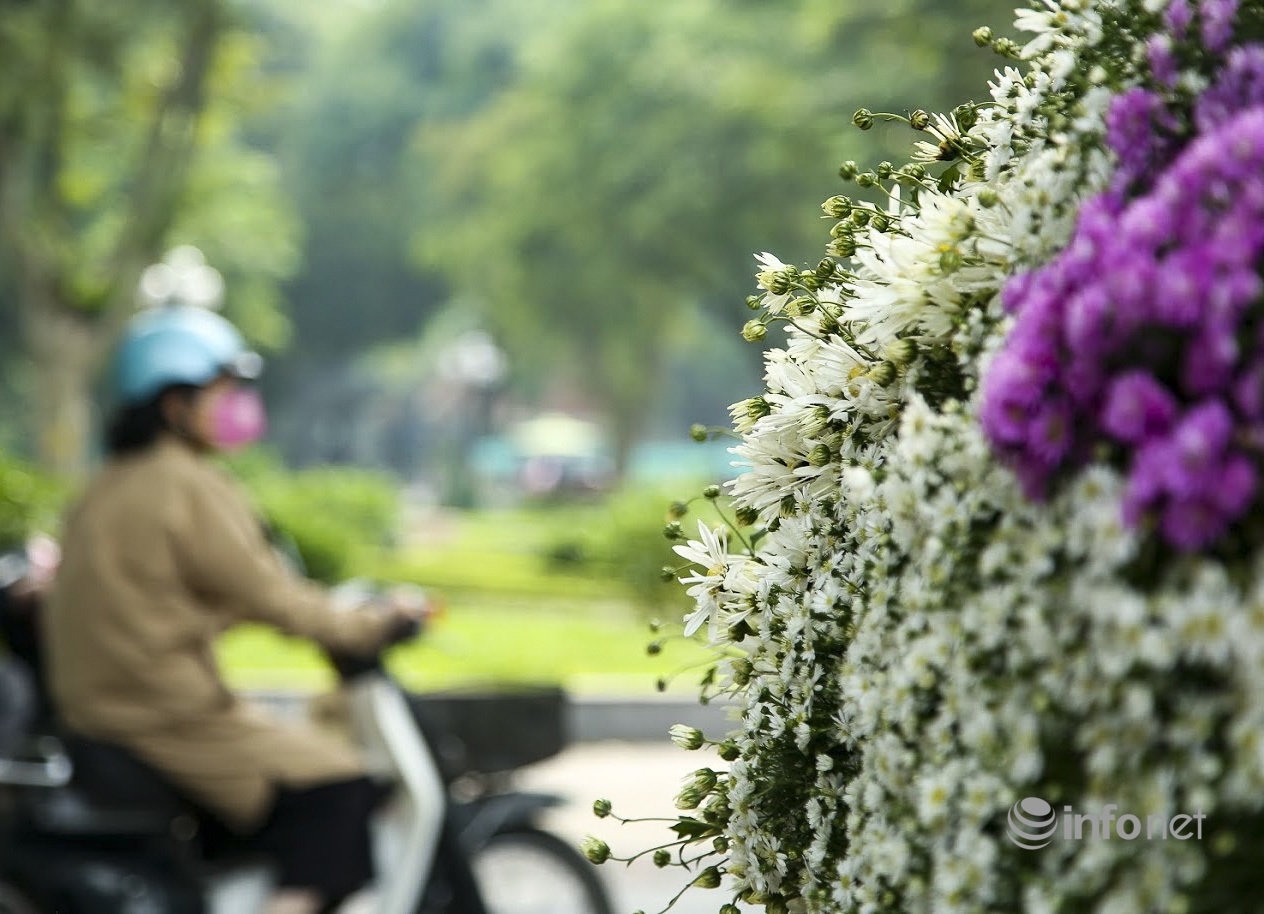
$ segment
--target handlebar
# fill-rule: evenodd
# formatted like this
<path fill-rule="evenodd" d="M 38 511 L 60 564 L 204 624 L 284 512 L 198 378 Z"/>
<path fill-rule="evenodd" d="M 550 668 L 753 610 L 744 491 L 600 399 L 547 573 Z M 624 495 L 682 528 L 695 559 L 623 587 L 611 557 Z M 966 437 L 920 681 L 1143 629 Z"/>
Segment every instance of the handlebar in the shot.
<path fill-rule="evenodd" d="M 390 647 L 413 639 L 421 632 L 422 624 L 419 619 L 400 618 L 377 650 L 370 655 L 360 655 L 326 649 L 326 654 L 342 682 L 348 682 L 366 675 L 385 672 L 383 661 L 384 654 Z"/>

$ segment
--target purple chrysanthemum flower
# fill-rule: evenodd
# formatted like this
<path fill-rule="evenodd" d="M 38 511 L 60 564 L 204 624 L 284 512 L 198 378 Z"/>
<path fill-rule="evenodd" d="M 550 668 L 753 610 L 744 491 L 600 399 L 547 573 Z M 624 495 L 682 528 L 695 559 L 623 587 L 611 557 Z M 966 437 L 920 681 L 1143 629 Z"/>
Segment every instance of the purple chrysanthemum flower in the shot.
<path fill-rule="evenodd" d="M 1171 87 L 1176 84 L 1178 76 L 1178 66 L 1171 38 L 1163 33 L 1151 37 L 1146 46 L 1147 58 L 1152 75 L 1157 82 L 1166 86 Z"/>
<path fill-rule="evenodd" d="M 1179 413 L 1179 403 L 1168 389 L 1151 374 L 1141 369 L 1118 376 L 1110 385 L 1101 419 L 1102 427 L 1118 441 L 1129 444 L 1139 444 L 1148 439 L 1167 434 Z"/>
<path fill-rule="evenodd" d="M 1164 19 L 1165 28 L 1177 38 L 1183 38 L 1193 20 L 1193 11 L 1188 0 L 1171 0 L 1165 12 Z"/>
<path fill-rule="evenodd" d="M 1162 469 L 1164 489 L 1178 497 L 1187 497 L 1208 491 L 1216 486 L 1218 472 L 1223 462 L 1233 429 L 1233 416 L 1221 401 L 1213 400 L 1204 403 L 1189 411 L 1173 430 L 1165 442 L 1167 459 Z"/>
<path fill-rule="evenodd" d="M 1202 40 L 1205 47 L 1212 52 L 1219 53 L 1224 51 L 1232 41 L 1234 21 L 1238 13 L 1239 0 L 1201 0 L 1200 7 Z"/>
<path fill-rule="evenodd" d="M 1200 96 L 1194 108 L 1195 122 L 1200 132 L 1207 132 L 1216 128 L 1244 109 L 1264 104 L 1264 46 L 1257 44 L 1249 44 L 1233 49 L 1229 54 L 1223 69 L 1212 86 Z"/>

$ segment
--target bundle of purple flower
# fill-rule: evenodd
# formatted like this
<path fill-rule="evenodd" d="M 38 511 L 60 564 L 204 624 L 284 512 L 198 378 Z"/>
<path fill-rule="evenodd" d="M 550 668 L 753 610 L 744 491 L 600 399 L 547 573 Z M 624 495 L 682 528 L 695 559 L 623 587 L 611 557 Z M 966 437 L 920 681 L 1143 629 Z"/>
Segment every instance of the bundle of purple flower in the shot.
<path fill-rule="evenodd" d="M 1205 548 L 1224 535 L 1258 501 L 1264 441 L 1264 320 L 1259 269 L 1264 249 L 1264 45 L 1246 45 L 1229 51 L 1212 83 L 1185 114 L 1155 91 L 1137 87 L 1115 98 L 1107 117 L 1107 141 L 1120 162 L 1112 187 L 1083 204 L 1072 240 L 1056 259 L 1037 271 L 1014 277 L 1004 290 L 1005 308 L 1017 315 L 1012 332 L 985 377 L 982 420 L 989 439 L 1014 467 L 1029 497 L 1044 498 L 1055 478 L 1102 454 L 1126 467 L 1128 482 L 1122 510 L 1130 526 L 1154 518 L 1165 541 L 1185 551 Z M 1201 4 L 1201 48 L 1219 54 L 1229 45 L 1236 3 L 1217 0 Z M 1150 42 L 1150 62 L 1157 84 L 1171 82 L 1172 39 L 1165 34 Z M 1187 6 L 1179 0 L 1168 11 L 1169 32 L 1179 41 L 1190 24 Z"/>

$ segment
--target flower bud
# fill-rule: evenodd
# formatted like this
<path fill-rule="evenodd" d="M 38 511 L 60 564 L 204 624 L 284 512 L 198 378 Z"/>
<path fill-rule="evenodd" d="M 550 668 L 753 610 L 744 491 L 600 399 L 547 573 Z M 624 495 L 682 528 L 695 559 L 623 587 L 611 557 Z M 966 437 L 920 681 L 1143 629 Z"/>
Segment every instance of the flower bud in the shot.
<path fill-rule="evenodd" d="M 759 419 L 771 414 L 772 410 L 771 406 L 765 398 L 761 397 L 754 397 L 746 400 L 747 408 L 747 416 L 753 419 Z"/>
<path fill-rule="evenodd" d="M 669 734 L 672 741 L 679 747 L 686 750 L 698 750 L 705 744 L 705 738 L 702 732 L 694 727 L 683 724 L 674 724 L 669 729 Z"/>
<path fill-rule="evenodd" d="M 669 507 L 668 512 L 669 519 L 676 520 L 680 519 L 686 516 L 688 512 L 688 505 L 684 502 L 678 500 L 672 502 Z"/>
<path fill-rule="evenodd" d="M 956 107 L 953 111 L 953 115 L 959 128 L 964 133 L 968 132 L 976 125 L 978 118 L 977 107 L 971 103 L 964 103 Z"/>
<path fill-rule="evenodd" d="M 690 430 L 690 436 L 694 442 L 702 443 L 706 441 L 708 437 L 708 431 L 706 426 L 701 424 L 696 423 L 691 425 Z"/>
<path fill-rule="evenodd" d="M 742 338 L 748 342 L 754 343 L 762 341 L 767 335 L 767 327 L 763 322 L 756 320 L 750 320 L 744 326 L 742 332 Z"/>
<path fill-rule="evenodd" d="M 706 487 L 703 491 L 703 495 L 705 498 L 713 500 L 719 497 L 721 493 L 721 486 L 713 484 Z"/>
<path fill-rule="evenodd" d="M 655 866 L 659 868 L 667 867 L 671 862 L 671 857 L 670 852 L 664 849 L 658 849 L 653 855 L 653 861 Z"/>
<path fill-rule="evenodd" d="M 858 164 L 852 160 L 848 160 L 840 165 L 838 172 L 840 178 L 844 180 L 852 180 L 856 177 L 860 170 Z"/>
<path fill-rule="evenodd" d="M 863 188 L 869 188 L 876 187 L 878 183 L 877 175 L 871 172 L 866 172 L 857 176 L 856 181 L 857 185 Z"/>
<path fill-rule="evenodd" d="M 826 258 L 819 262 L 814 271 L 817 277 L 823 280 L 828 280 L 833 276 L 836 268 L 835 262 L 832 259 Z"/>
<path fill-rule="evenodd" d="M 723 836 L 717 836 L 713 841 L 713 847 L 716 853 L 722 854 L 727 852 L 729 848 L 729 842 L 727 838 Z"/>
<path fill-rule="evenodd" d="M 647 645 L 646 650 L 647 654 L 651 656 L 655 656 L 662 652 L 663 644 L 661 640 L 657 640 L 652 642 Z"/>
<path fill-rule="evenodd" d="M 850 199 L 843 195 L 837 195 L 830 198 L 822 204 L 822 209 L 825 215 L 837 218 L 842 218 L 848 215 L 852 208 L 852 203 Z"/>
<path fill-rule="evenodd" d="M 740 751 L 734 743 L 730 742 L 724 742 L 718 748 L 718 754 L 722 760 L 730 762 L 734 761 L 740 757 Z"/>
<path fill-rule="evenodd" d="M 870 225 L 875 231 L 882 232 L 886 232 L 889 227 L 889 218 L 884 214 L 880 212 L 875 212 L 870 221 Z"/>
<path fill-rule="evenodd" d="M 719 914 L 741 914 L 741 910 L 736 905 L 730 904 L 724 904 L 719 910 Z"/>
<path fill-rule="evenodd" d="M 683 530 L 681 524 L 677 521 L 673 521 L 664 526 L 663 535 L 670 540 L 679 540 L 684 538 Z"/>
<path fill-rule="evenodd" d="M 999 195 L 996 190 L 990 187 L 983 187 L 976 196 L 980 206 L 986 209 L 990 209 L 994 207 L 999 203 L 1000 199 Z"/>
<path fill-rule="evenodd" d="M 910 125 L 914 130 L 921 131 L 925 130 L 929 126 L 931 118 L 926 110 L 918 109 L 911 114 L 910 119 Z"/>
<path fill-rule="evenodd" d="M 682 810 L 691 810 L 697 808 L 705 797 L 705 793 L 690 786 L 685 788 L 675 799 L 674 804 L 677 809 Z"/>
<path fill-rule="evenodd" d="M 984 26 L 974 30 L 972 36 L 975 43 L 978 47 L 987 47 L 992 43 L 993 37 L 993 32 L 991 28 Z"/>
<path fill-rule="evenodd" d="M 692 789 L 699 791 L 705 794 L 710 792 L 717 782 L 717 775 L 715 771 L 709 768 L 705 768 L 694 771 L 693 780 L 691 785 Z"/>
<path fill-rule="evenodd" d="M 874 125 L 874 117 L 871 111 L 865 107 L 857 110 L 853 116 L 852 123 L 861 130 L 870 130 Z"/>
<path fill-rule="evenodd" d="M 855 255 L 857 249 L 857 245 L 854 239 L 849 235 L 837 238 L 827 246 L 827 250 L 831 255 L 844 259 L 849 258 Z"/>
<path fill-rule="evenodd" d="M 834 456 L 832 451 L 826 444 L 817 444 L 809 453 L 807 458 L 810 465 L 817 467 L 822 467 L 827 465 L 832 462 Z"/>
<path fill-rule="evenodd" d="M 879 179 L 884 180 L 888 180 L 894 172 L 894 167 L 890 161 L 883 161 L 878 164 L 875 171 Z"/>
<path fill-rule="evenodd" d="M 879 386 L 885 386 L 891 383 L 895 378 L 897 373 L 895 365 L 888 361 L 883 361 L 874 366 L 867 374 L 867 377 Z"/>
<path fill-rule="evenodd" d="M 592 863 L 598 865 L 602 864 L 611 858 L 611 853 L 610 849 L 607 843 L 594 837 L 590 836 L 583 841 L 581 848 L 583 855 Z"/>
<path fill-rule="evenodd" d="M 991 46 L 993 51 L 998 55 L 1013 59 L 1017 59 L 1021 56 L 1019 46 L 1012 39 L 1006 38 L 1000 38 L 993 41 Z"/>
<path fill-rule="evenodd" d="M 770 898 L 765 907 L 766 914 L 789 914 L 789 908 L 787 902 L 780 896 L 774 896 Z"/>
<path fill-rule="evenodd" d="M 606 818 L 611 814 L 612 808 L 611 802 L 607 799 L 597 799 L 593 805 L 593 812 L 596 817 L 601 818 Z"/>
<path fill-rule="evenodd" d="M 765 286 L 767 290 L 775 295 L 785 294 L 790 290 L 792 281 L 785 270 L 769 275 Z"/>
<path fill-rule="evenodd" d="M 748 506 L 744 506 L 737 509 L 736 514 L 736 518 L 739 525 L 744 526 L 750 526 L 754 524 L 758 521 L 759 514 L 757 509 Z"/>
<path fill-rule="evenodd" d="M 745 301 L 748 308 L 755 311 L 759 310 L 762 306 L 762 301 L 760 297 L 752 295 L 746 297 Z"/>
<path fill-rule="evenodd" d="M 896 339 L 886 345 L 883 350 L 884 354 L 889 361 L 897 366 L 902 366 L 911 363 L 916 356 L 917 350 L 916 342 L 909 339 Z"/>
<path fill-rule="evenodd" d="M 719 869 L 715 866 L 711 866 L 702 871 L 693 881 L 692 885 L 699 888 L 712 889 L 720 887 L 722 881 Z"/>
<path fill-rule="evenodd" d="M 856 227 L 862 227 L 868 224 L 872 215 L 873 211 L 867 208 L 859 207 L 850 212 L 850 220 Z"/>
<path fill-rule="evenodd" d="M 677 577 L 677 570 L 669 566 L 663 566 L 660 570 L 660 580 L 665 583 L 670 582 Z"/>
<path fill-rule="evenodd" d="M 955 272 L 961 268 L 962 264 L 962 258 L 958 249 L 954 248 L 949 249 L 941 252 L 939 259 L 939 267 L 941 271 L 946 274 Z"/>

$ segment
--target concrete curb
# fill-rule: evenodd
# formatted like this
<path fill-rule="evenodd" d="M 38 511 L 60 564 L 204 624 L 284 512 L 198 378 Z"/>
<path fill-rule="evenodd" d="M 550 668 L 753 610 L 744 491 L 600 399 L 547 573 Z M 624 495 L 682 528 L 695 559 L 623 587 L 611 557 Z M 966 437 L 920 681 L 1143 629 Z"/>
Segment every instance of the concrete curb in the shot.
<path fill-rule="evenodd" d="M 568 694 L 567 700 L 566 730 L 572 743 L 590 743 L 606 741 L 666 742 L 671 725 L 681 723 L 696 727 L 712 739 L 718 739 L 734 727 L 727 714 L 727 703 L 717 702 L 705 706 L 686 697 L 661 696 L 633 698 Z M 250 698 L 289 720 L 303 719 L 308 693 L 297 691 L 250 692 Z"/>

